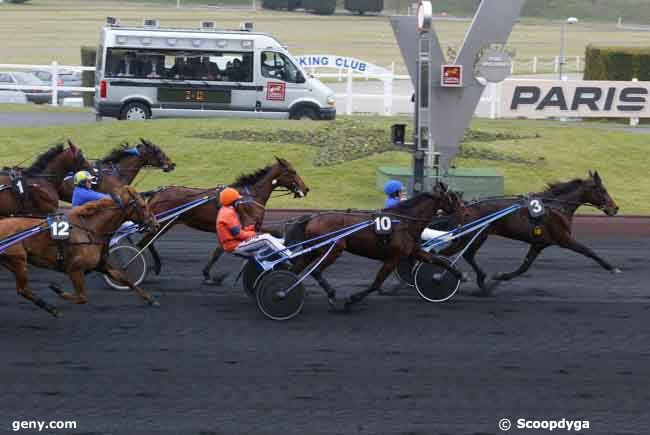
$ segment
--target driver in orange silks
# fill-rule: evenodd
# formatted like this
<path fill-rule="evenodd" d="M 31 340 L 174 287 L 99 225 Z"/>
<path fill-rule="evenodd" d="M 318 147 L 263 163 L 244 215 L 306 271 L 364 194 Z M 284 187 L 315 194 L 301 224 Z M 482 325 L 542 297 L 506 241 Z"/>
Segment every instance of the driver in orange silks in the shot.
<path fill-rule="evenodd" d="M 225 188 L 220 194 L 219 198 L 221 203 L 221 207 L 218 214 L 216 225 L 217 234 L 222 247 L 226 252 L 238 254 L 246 256 L 250 256 L 262 248 L 271 248 L 277 251 L 285 250 L 283 254 L 288 254 L 282 240 L 276 238 L 268 234 L 257 234 L 253 225 L 242 227 L 241 221 L 237 212 L 237 202 L 242 198 L 240 194 L 236 189 L 230 188 Z"/>

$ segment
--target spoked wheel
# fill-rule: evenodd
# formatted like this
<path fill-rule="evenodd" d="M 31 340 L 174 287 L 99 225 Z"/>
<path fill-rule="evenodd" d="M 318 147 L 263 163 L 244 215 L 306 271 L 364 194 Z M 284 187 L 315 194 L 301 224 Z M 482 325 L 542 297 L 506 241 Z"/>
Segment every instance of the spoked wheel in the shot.
<path fill-rule="evenodd" d="M 288 289 L 298 282 L 298 276 L 289 271 L 283 270 L 274 270 L 266 273 L 260 278 L 256 288 L 256 293 L 258 306 L 264 315 L 273 320 L 288 320 L 300 313 L 304 304 L 305 296 L 305 289 L 301 282 L 291 290 L 287 292 Z"/>
<path fill-rule="evenodd" d="M 400 260 L 395 271 L 396 276 L 405 284 L 412 288 L 415 285 L 414 280 L 414 268 L 417 263 L 412 257 L 405 257 Z"/>
<path fill-rule="evenodd" d="M 139 249 L 133 246 L 124 244 L 126 245 L 117 245 L 111 248 L 108 253 L 107 260 L 110 265 L 124 272 L 131 283 L 137 286 L 143 282 L 147 274 L 147 264 L 146 260 L 142 254 L 138 255 Z M 111 288 L 118 290 L 128 290 L 130 287 L 119 284 L 106 275 L 102 275 L 104 280 Z M 130 260 L 137 256 L 128 266 L 124 267 Z"/>
<path fill-rule="evenodd" d="M 418 263 L 415 268 L 413 274 L 415 286 L 420 296 L 427 301 L 436 303 L 446 301 L 454 296 L 460 286 L 460 281 L 456 276 L 437 264 Z M 437 257 L 448 264 L 452 264 L 446 257 Z"/>

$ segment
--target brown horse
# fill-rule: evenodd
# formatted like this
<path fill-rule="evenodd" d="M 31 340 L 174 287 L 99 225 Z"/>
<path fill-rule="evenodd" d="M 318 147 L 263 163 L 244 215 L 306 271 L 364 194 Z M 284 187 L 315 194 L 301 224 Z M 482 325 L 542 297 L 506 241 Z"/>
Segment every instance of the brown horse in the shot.
<path fill-rule="evenodd" d="M 575 212 L 583 205 L 592 206 L 603 211 L 608 216 L 615 216 L 619 209 L 607 191 L 598 172 L 590 173 L 587 179 L 577 179 L 567 182 L 550 184 L 545 191 L 527 195 L 542 200 L 547 212 L 542 221 L 538 223 L 532 222 L 525 208 L 491 224 L 487 230 L 479 236 L 462 256 L 475 271 L 478 286 L 481 290 L 477 295 L 486 296 L 490 294 L 496 283 L 510 280 L 526 272 L 543 250 L 551 246 L 558 246 L 576 252 L 593 259 L 605 269 L 614 273 L 621 273 L 619 269 L 614 267 L 589 248 L 576 240 L 572 235 L 572 223 Z M 499 273 L 493 276 L 494 284 L 488 287 L 485 282 L 486 273 L 477 265 L 475 255 L 490 235 L 495 235 L 528 243 L 530 248 L 521 266 L 515 271 L 508 273 Z M 523 197 L 489 199 L 466 203 L 464 207 L 458 211 L 455 217 L 455 223 L 465 224 L 504 209 L 518 202 L 523 201 Z M 455 241 L 449 248 L 442 251 L 442 255 L 450 256 L 461 251 L 472 235 Z"/>
<path fill-rule="evenodd" d="M 96 271 L 106 274 L 121 284 L 129 286 L 151 305 L 158 305 L 153 297 L 141 289 L 132 285 L 122 271 L 107 263 L 105 259 L 108 243 L 112 235 L 126 219 L 137 223 L 156 228 L 158 223 L 145 202 L 132 187 L 126 186 L 116 190 L 112 199 L 104 199 L 88 203 L 72 210 L 68 216 L 69 228 L 69 238 L 64 241 L 53 240 L 46 220 L 30 218 L 8 218 L 0 220 L 0 239 L 4 239 L 12 235 L 34 227 L 43 226 L 45 230 L 6 249 L 0 256 L 0 263 L 15 275 L 18 294 L 54 315 L 59 315 L 59 311 L 36 295 L 29 287 L 27 269 L 28 262 L 38 267 L 58 270 L 68 275 L 74 286 L 74 293 L 62 291 L 58 286 L 49 286 L 63 298 L 74 303 L 81 304 L 88 302 L 84 280 L 85 272 Z"/>
<path fill-rule="evenodd" d="M 210 194 L 215 198 L 203 205 L 194 208 L 181 215 L 175 223 L 182 223 L 192 228 L 215 234 L 215 223 L 220 206 L 218 202 L 218 193 L 224 186 L 219 186 L 211 189 L 200 189 L 184 187 L 169 187 L 153 193 L 149 200 L 149 205 L 153 213 L 158 214 L 190 202 L 203 195 Z M 252 199 L 262 205 L 266 205 L 273 192 L 278 189 L 285 189 L 296 198 L 306 196 L 309 189 L 293 167 L 287 160 L 276 157 L 276 163 L 258 170 L 251 174 L 241 176 L 230 186 L 235 188 L 244 196 Z M 210 277 L 210 270 L 224 252 L 221 247 L 217 246 L 203 272 L 205 283 L 212 284 L 218 283 L 223 280 L 223 276 L 214 280 Z M 156 275 L 160 273 L 161 265 L 161 259 L 151 244 L 150 246 L 152 255 L 154 259 Z M 139 246 L 145 246 L 154 235 L 147 235 L 140 241 Z M 264 219 L 262 214 L 258 219 Z"/>
<path fill-rule="evenodd" d="M 118 187 L 131 184 L 142 169 L 148 167 L 159 168 L 166 172 L 174 171 L 176 165 L 158 146 L 140 137 L 140 143 L 134 147 L 130 147 L 128 143 L 124 144 L 110 152 L 106 157 L 94 162 L 93 169 L 97 177 L 97 184 L 94 190 L 105 193 L 111 193 Z M 59 193 L 63 201 L 71 202 L 74 186 L 72 176 L 60 185 Z"/>
<path fill-rule="evenodd" d="M 420 245 L 420 236 L 423 230 L 440 211 L 449 214 L 455 212 L 455 205 L 447 191 L 447 187 L 440 182 L 431 193 L 423 193 L 392 208 L 383 210 L 377 214 L 399 221 L 393 223 L 391 235 L 378 235 L 373 225 L 361 230 L 337 242 L 332 250 L 318 267 L 312 272 L 312 276 L 326 292 L 331 306 L 336 307 L 336 291 L 322 275 L 323 271 L 335 262 L 338 257 L 345 251 L 359 256 L 382 261 L 383 264 L 369 288 L 346 299 L 343 308 L 347 310 L 350 306 L 362 300 L 372 292 L 379 291 L 386 278 L 397 266 L 401 258 L 409 256 L 423 262 L 437 264 L 443 267 L 459 278 L 463 278 L 461 273 L 422 249 Z M 300 242 L 329 234 L 347 227 L 373 219 L 377 213 L 359 212 L 350 213 L 338 212 L 322 214 L 306 219 L 289 230 L 287 237 L 289 243 Z M 329 249 L 325 247 L 296 258 L 292 272 L 299 274 Z"/>
<path fill-rule="evenodd" d="M 62 144 L 57 145 L 40 155 L 29 168 L 6 168 L 0 175 L 0 215 L 6 216 L 13 215 L 44 215 L 55 212 L 58 206 L 59 198 L 57 190 L 69 173 L 90 168 L 90 164 L 85 158 L 82 151 L 68 140 L 69 145 L 68 149 Z M 18 181 L 23 185 L 24 195 L 19 195 L 14 187 Z"/>

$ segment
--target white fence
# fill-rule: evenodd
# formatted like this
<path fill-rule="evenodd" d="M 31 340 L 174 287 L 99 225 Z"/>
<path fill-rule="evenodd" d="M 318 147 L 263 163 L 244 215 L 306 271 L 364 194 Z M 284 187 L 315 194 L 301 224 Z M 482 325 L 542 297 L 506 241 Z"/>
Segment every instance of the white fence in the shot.
<path fill-rule="evenodd" d="M 18 90 L 29 90 L 52 91 L 51 102 L 52 105 L 58 105 L 59 99 L 59 91 L 80 92 L 95 92 L 95 87 L 81 87 L 59 86 L 59 71 L 63 70 L 68 71 L 95 71 L 95 67 L 88 67 L 60 65 L 54 60 L 50 65 L 33 65 L 11 64 L 0 64 L 0 71 L 21 70 L 31 70 L 46 71 L 50 72 L 52 76 L 50 85 L 12 85 L 0 84 L 1 89 Z"/>

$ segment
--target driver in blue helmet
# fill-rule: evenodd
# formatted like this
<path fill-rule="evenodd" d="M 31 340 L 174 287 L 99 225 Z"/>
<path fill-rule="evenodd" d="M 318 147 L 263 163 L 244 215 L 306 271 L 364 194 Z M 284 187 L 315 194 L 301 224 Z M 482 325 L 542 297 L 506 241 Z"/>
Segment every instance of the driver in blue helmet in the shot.
<path fill-rule="evenodd" d="M 95 182 L 95 178 L 89 171 L 80 171 L 74 174 L 74 182 L 75 186 L 72 198 L 72 206 L 74 207 L 83 205 L 88 202 L 107 198 L 111 198 L 107 195 L 93 190 L 93 183 Z"/>
<path fill-rule="evenodd" d="M 396 180 L 389 180 L 384 186 L 384 192 L 387 197 L 384 204 L 384 208 L 392 208 L 398 205 L 402 199 L 402 194 L 404 190 L 404 186 L 400 181 Z"/>

